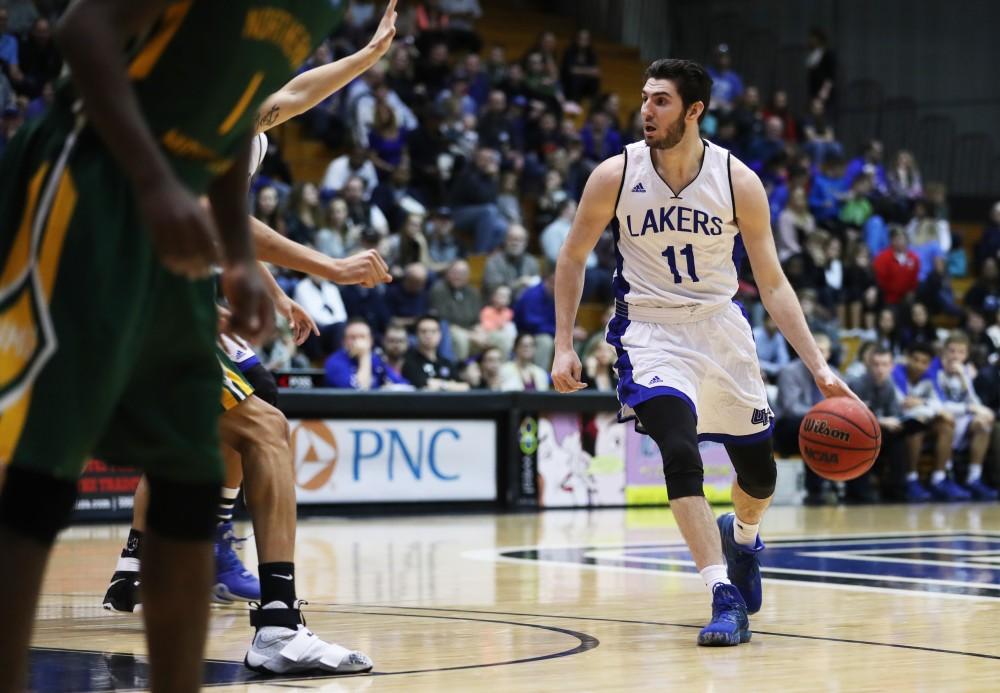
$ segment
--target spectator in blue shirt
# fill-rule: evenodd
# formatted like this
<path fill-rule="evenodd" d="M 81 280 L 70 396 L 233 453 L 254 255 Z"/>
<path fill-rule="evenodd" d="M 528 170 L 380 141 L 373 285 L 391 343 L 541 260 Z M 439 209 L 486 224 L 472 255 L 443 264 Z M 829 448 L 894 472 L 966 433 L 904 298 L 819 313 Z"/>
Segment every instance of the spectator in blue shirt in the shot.
<path fill-rule="evenodd" d="M 402 281 L 391 283 L 386 290 L 386 298 L 390 314 L 396 322 L 406 327 L 412 326 L 416 321 L 418 317 L 427 313 L 429 309 L 428 275 L 427 270 L 424 266 L 418 263 L 412 263 L 404 268 L 404 273 Z"/>
<path fill-rule="evenodd" d="M 775 382 L 780 371 L 789 364 L 790 360 L 786 341 L 778 329 L 772 317 L 768 313 L 764 319 L 763 325 L 754 329 L 753 332 L 757 354 L 761 369 L 769 382 Z"/>
<path fill-rule="evenodd" d="M 514 318 L 519 333 L 531 334 L 536 337 L 535 363 L 547 371 L 550 366 L 554 347 L 555 323 L 554 278 L 551 269 L 547 269 L 543 281 L 525 290 L 514 306 Z"/>
<path fill-rule="evenodd" d="M 861 156 L 852 159 L 847 165 L 842 176 L 845 187 L 849 186 L 861 173 L 869 172 L 873 175 L 874 193 L 881 196 L 888 195 L 889 187 L 883 162 L 884 149 L 880 140 L 872 139 L 867 142 Z"/>
<path fill-rule="evenodd" d="M 347 324 L 344 339 L 344 347 L 330 356 L 325 363 L 325 374 L 326 384 L 331 387 L 364 391 L 377 390 L 390 385 L 409 385 L 408 381 L 387 365 L 373 349 L 374 344 L 370 328 L 363 319 L 353 318 Z"/>
<path fill-rule="evenodd" d="M 823 161 L 820 172 L 815 174 L 808 198 L 809 207 L 819 225 L 836 226 L 839 213 L 846 191 L 843 181 L 844 162 L 842 158 L 834 155 L 827 158 Z"/>
<path fill-rule="evenodd" d="M 744 87 L 741 77 L 731 69 L 731 57 L 727 43 L 722 43 L 716 49 L 714 64 L 706 69 L 713 81 L 711 92 L 711 108 L 724 112 L 729 112 L 744 91 Z"/>

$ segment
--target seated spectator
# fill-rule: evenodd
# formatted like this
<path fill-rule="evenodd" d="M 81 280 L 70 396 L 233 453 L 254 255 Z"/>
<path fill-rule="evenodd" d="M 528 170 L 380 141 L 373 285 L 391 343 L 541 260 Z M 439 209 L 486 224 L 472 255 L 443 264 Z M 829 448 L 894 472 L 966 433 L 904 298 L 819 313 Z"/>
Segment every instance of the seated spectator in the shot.
<path fill-rule="evenodd" d="M 890 351 L 896 358 L 904 353 L 901 334 L 895 309 L 891 307 L 885 307 L 879 311 L 876 325 L 874 342 L 881 348 Z"/>
<path fill-rule="evenodd" d="M 512 351 L 517 332 L 514 322 L 514 315 L 511 307 L 512 294 L 510 288 L 504 284 L 496 287 L 490 295 L 489 302 L 481 309 L 479 319 L 479 326 L 487 343 L 500 349 L 504 354 Z"/>
<path fill-rule="evenodd" d="M 712 64 L 706 69 L 712 79 L 711 101 L 711 107 L 726 114 L 733 109 L 738 99 L 743 95 L 744 89 L 743 81 L 737 72 L 732 69 L 732 57 L 727 44 L 721 43 L 715 47 Z"/>
<path fill-rule="evenodd" d="M 438 351 L 442 336 L 440 322 L 436 317 L 424 315 L 415 320 L 416 345 L 410 348 L 405 357 L 402 375 L 417 389 L 431 391 L 460 391 L 469 390 L 468 385 L 457 380 L 458 372 L 454 364 L 450 361 L 441 357 Z"/>
<path fill-rule="evenodd" d="M 909 468 L 902 411 L 895 387 L 891 379 L 894 363 L 893 354 L 888 350 L 873 344 L 867 355 L 867 365 L 860 375 L 849 381 L 850 387 L 878 419 L 882 437 L 882 445 L 874 467 L 875 471 L 881 478 L 880 485 L 882 500 L 901 501 L 906 499 L 906 473 Z M 862 497 L 867 496 L 867 489 L 862 486 Z M 870 471 L 861 478 L 871 476 Z"/>
<path fill-rule="evenodd" d="M 501 389 L 505 391 L 545 391 L 549 389 L 549 378 L 548 373 L 536 364 L 536 341 L 533 335 L 525 333 L 520 333 L 515 341 L 512 361 L 504 365 L 501 370 Z"/>
<path fill-rule="evenodd" d="M 369 137 L 375 118 L 376 103 L 383 102 L 390 106 L 401 129 L 410 132 L 417 130 L 418 121 L 413 112 L 400 96 L 386 81 L 386 67 L 381 63 L 377 63 L 347 87 L 345 100 L 347 104 L 346 109 L 352 123 L 353 145 L 366 145 L 369 141 Z"/>
<path fill-rule="evenodd" d="M 482 60 L 478 53 L 468 53 L 463 60 L 461 66 L 457 68 L 456 73 L 461 75 L 468 83 L 468 92 L 477 105 L 477 109 L 487 102 L 491 86 L 490 78 L 482 64 Z"/>
<path fill-rule="evenodd" d="M 547 268 L 543 281 L 524 291 L 514 306 L 515 321 L 519 333 L 534 335 L 536 339 L 533 345 L 536 364 L 545 369 L 550 368 L 554 346 L 555 324 L 554 275 L 551 268 Z"/>
<path fill-rule="evenodd" d="M 588 390 L 604 392 L 613 392 L 617 390 L 618 382 L 618 376 L 614 365 L 617 359 L 615 348 L 605 341 L 595 341 L 584 354 L 581 382 L 588 386 Z"/>
<path fill-rule="evenodd" d="M 479 389 L 494 391 L 502 391 L 502 369 L 506 362 L 505 353 L 496 347 L 490 346 L 485 349 L 478 357 L 481 375 L 481 381 Z"/>
<path fill-rule="evenodd" d="M 24 78 L 14 85 L 17 92 L 31 99 L 38 97 L 46 83 L 56 81 L 62 72 L 63 62 L 52 35 L 51 25 L 47 19 L 39 17 L 33 24 L 29 33 L 22 38 L 18 47 L 19 71 Z"/>
<path fill-rule="evenodd" d="M 944 410 L 933 379 L 929 372 L 934 355 L 933 348 L 925 343 L 912 345 L 907 352 L 906 363 L 895 366 L 892 376 L 901 404 L 904 429 L 908 451 L 907 456 L 909 471 L 906 478 L 905 497 L 909 502 L 923 502 L 936 498 L 956 500 L 962 495 L 968 500 L 968 493 L 946 478 L 946 472 L 951 462 L 952 446 L 955 430 L 955 422 L 951 414 Z M 927 431 L 935 434 L 934 451 L 934 470 L 932 474 L 930 491 L 919 482 L 918 464 Z"/>
<path fill-rule="evenodd" d="M 788 205 L 779 213 L 775 234 L 775 239 L 779 260 L 783 263 L 792 256 L 801 253 L 803 240 L 816 231 L 816 224 L 815 219 L 809 209 L 806 190 L 801 187 L 797 187 L 789 192 Z"/>
<path fill-rule="evenodd" d="M 844 269 L 842 257 L 842 241 L 833 235 L 827 239 L 824 250 L 825 263 L 823 267 L 824 285 L 822 292 L 824 304 L 833 311 L 839 325 L 844 325 L 846 321 L 846 294 L 844 288 Z"/>
<path fill-rule="evenodd" d="M 908 211 L 912 202 L 922 197 L 923 193 L 922 176 L 912 153 L 906 150 L 901 150 L 896 154 L 894 167 L 887 174 L 890 196 L 901 205 L 901 210 Z"/>
<path fill-rule="evenodd" d="M 425 227 L 424 235 L 427 240 L 427 266 L 434 274 L 443 272 L 455 261 L 464 258 L 466 252 L 454 235 L 454 226 L 450 209 L 446 207 L 439 207 L 433 211 Z"/>
<path fill-rule="evenodd" d="M 374 121 L 369 134 L 368 146 L 370 153 L 370 161 L 375 166 L 380 180 L 388 179 L 400 164 L 404 157 L 409 132 L 401 128 L 392 107 L 383 99 L 376 99 Z"/>
<path fill-rule="evenodd" d="M 911 248 L 920 260 L 921 271 L 919 277 L 919 281 L 924 281 L 932 269 L 934 258 L 938 256 L 946 256 L 951 248 L 951 230 L 947 218 L 935 219 L 930 216 L 928 203 L 923 200 L 917 200 L 914 204 L 914 215 L 907 226 L 906 230 Z"/>
<path fill-rule="evenodd" d="M 577 205 L 575 200 L 568 198 L 561 203 L 558 209 L 558 216 L 542 232 L 540 242 L 546 258 L 551 265 L 555 267 L 559 252 L 568 237 L 577 209 Z M 586 264 L 582 300 L 604 300 L 610 298 L 610 293 L 612 274 L 605 268 L 601 266 L 596 250 L 592 250 L 589 254 Z"/>
<path fill-rule="evenodd" d="M 873 330 L 876 322 L 876 312 L 880 299 L 873 269 L 872 269 L 870 253 L 866 244 L 856 241 L 851 258 L 844 271 L 844 297 L 847 307 L 847 317 L 843 327 L 855 330 Z"/>
<path fill-rule="evenodd" d="M 481 40 L 475 29 L 475 24 L 482 16 L 482 11 L 479 0 L 440 0 L 439 7 L 447 18 L 444 34 L 453 50 L 464 51 L 474 54 L 479 52 L 482 45 Z"/>
<path fill-rule="evenodd" d="M 502 150 L 513 145 L 513 141 L 517 127 L 508 111 L 508 103 L 506 94 L 500 89 L 495 88 L 490 91 L 486 104 L 480 111 L 478 123 L 479 142 L 484 146 L 498 150 Z"/>
<path fill-rule="evenodd" d="M 478 253 L 490 252 L 501 244 L 509 226 L 497 207 L 499 163 L 499 155 L 496 151 L 486 148 L 481 148 L 476 152 L 474 161 L 455 176 L 456 180 L 452 192 L 453 216 L 456 228 L 460 231 L 472 234 L 474 239 L 474 250 Z"/>
<path fill-rule="evenodd" d="M 429 296 L 431 311 L 442 320 L 448 323 L 453 352 L 457 361 L 464 361 L 472 354 L 479 352 L 486 344 L 485 334 L 479 329 L 479 315 L 482 305 L 479 291 L 469 285 L 470 266 L 463 260 L 456 260 L 448 269 L 443 278 L 439 279 L 431 289 Z"/>
<path fill-rule="evenodd" d="M 841 203 L 838 214 L 839 228 L 851 230 L 859 234 L 874 213 L 874 208 L 869 198 L 872 192 L 873 179 L 868 173 L 862 172 L 851 182 L 847 193 Z"/>
<path fill-rule="evenodd" d="M 778 89 L 773 93 L 770 105 L 765 108 L 764 113 L 764 118 L 777 117 L 782 123 L 782 137 L 786 142 L 795 143 L 799 140 L 798 124 L 796 118 L 793 116 L 788 104 L 788 94 L 786 90 Z"/>
<path fill-rule="evenodd" d="M 322 184 L 322 189 L 326 192 L 341 192 L 346 188 L 350 179 L 355 176 L 362 181 L 362 196 L 367 203 L 379 182 L 377 170 L 369 157 L 369 151 L 363 146 L 359 144 L 353 144 L 349 152 L 333 159 L 327 168 Z"/>
<path fill-rule="evenodd" d="M 500 178 L 499 194 L 497 200 L 498 209 L 509 224 L 521 224 L 523 219 L 520 200 L 520 180 L 517 171 L 505 171 Z"/>
<path fill-rule="evenodd" d="M 985 260 L 981 268 L 980 275 L 966 293 L 964 299 L 965 306 L 983 315 L 994 316 L 1000 308 L 1000 264 L 997 259 L 990 257 Z"/>
<path fill-rule="evenodd" d="M 402 373 L 406 354 L 410 347 L 408 334 L 405 328 L 397 323 L 390 323 L 386 328 L 382 340 L 381 357 L 386 366 L 402 377 Z"/>
<path fill-rule="evenodd" d="M 923 283 L 918 287 L 917 299 L 926 305 L 932 315 L 959 315 L 961 311 L 957 304 L 952 286 L 951 277 L 947 270 L 947 259 L 940 256 L 935 258 L 932 270 Z"/>
<path fill-rule="evenodd" d="M 595 97 L 600 92 L 600 70 L 597 54 L 592 45 L 590 32 L 585 29 L 579 29 L 575 35 L 573 40 L 567 47 L 563 54 L 560 75 L 566 98 L 577 102 Z"/>
<path fill-rule="evenodd" d="M 303 307 L 319 328 L 320 335 L 311 334 L 299 349 L 313 361 L 322 361 L 340 347 L 347 317 L 347 313 L 337 286 L 321 276 L 311 275 L 296 284 L 293 300 Z"/>
<path fill-rule="evenodd" d="M 427 207 L 417 198 L 421 195 L 412 183 L 411 163 L 408 156 L 403 156 L 399 164 L 387 178 L 381 179 L 379 185 L 372 195 L 371 203 L 379 208 L 388 221 L 390 228 L 397 228 L 402 225 L 406 215 L 411 214 L 427 215 Z"/>
<path fill-rule="evenodd" d="M 925 304 L 916 301 L 909 306 L 907 317 L 901 330 L 899 342 L 904 349 L 915 343 L 921 342 L 929 344 L 934 344 L 938 342 L 937 331 L 930 321 L 930 315 Z"/>
<path fill-rule="evenodd" d="M 840 360 L 841 347 L 838 336 L 839 332 L 838 327 L 829 314 L 817 301 L 817 292 L 811 289 L 804 289 L 796 293 L 808 327 L 813 334 L 822 333 L 828 338 L 831 344 L 832 353 L 831 362 L 838 365 Z"/>
<path fill-rule="evenodd" d="M 358 226 L 349 218 L 347 203 L 340 197 L 334 197 L 327 203 L 325 218 L 320 229 L 316 232 L 315 245 L 316 249 L 331 257 L 342 258 L 359 250 L 360 236 L 364 227 Z"/>
<path fill-rule="evenodd" d="M 407 381 L 398 373 L 386 365 L 374 350 L 374 344 L 370 328 L 362 319 L 352 318 L 346 325 L 344 336 L 344 346 L 325 361 L 325 382 L 330 387 L 363 391 L 376 390 L 392 385 L 408 385 Z"/>
<path fill-rule="evenodd" d="M 842 180 L 844 165 L 843 159 L 838 156 L 834 155 L 824 159 L 821 165 L 820 171 L 816 173 L 813 179 L 808 198 L 810 210 L 813 214 L 818 224 L 827 227 L 836 226 L 842 202 L 847 192 Z"/>
<path fill-rule="evenodd" d="M 394 276 L 400 276 L 405 266 L 415 263 L 427 266 L 429 265 L 428 243 L 423 230 L 424 216 L 417 214 L 410 214 L 406 218 L 399 232 L 391 235 L 382 243 L 381 248 L 383 257 Z"/>
<path fill-rule="evenodd" d="M 422 265 L 415 263 L 405 267 L 402 280 L 392 282 L 387 288 L 387 301 L 390 313 L 395 321 L 404 326 L 408 327 L 413 325 L 418 317 L 427 313 L 430 307 L 427 285 L 428 276 L 427 269 Z"/>
<path fill-rule="evenodd" d="M 916 254 L 910 250 L 906 233 L 902 228 L 894 227 L 890 235 L 891 245 L 876 257 L 873 263 L 875 278 L 885 302 L 890 305 L 896 305 L 911 297 L 918 287 L 918 281 L 920 262 Z"/>
<path fill-rule="evenodd" d="M 545 172 L 542 194 L 537 199 L 535 218 L 535 227 L 543 229 L 558 217 L 560 206 L 569 196 L 564 187 L 563 175 L 557 169 L 551 168 Z"/>
<path fill-rule="evenodd" d="M 996 420 L 995 414 L 983 404 L 973 386 L 975 370 L 968 362 L 970 344 L 967 336 L 957 330 L 946 339 L 941 359 L 941 367 L 936 376 L 936 382 L 942 401 L 943 409 L 951 415 L 955 422 L 955 437 L 952 444 L 954 453 L 968 449 L 969 462 L 963 490 L 975 500 L 996 500 L 1000 495 L 997 490 L 984 484 L 982 480 L 983 465 L 990 445 L 993 428 Z M 969 499 L 955 493 L 957 484 L 953 482 L 949 483 L 937 471 L 931 480 L 931 489 L 939 500 Z"/>
<path fill-rule="evenodd" d="M 1000 200 L 992 205 L 989 221 L 982 233 L 982 235 L 975 247 L 975 258 L 977 272 L 987 258 L 1000 259 Z"/>
<path fill-rule="evenodd" d="M 780 373 L 790 362 L 787 344 L 784 338 L 770 314 L 766 314 L 762 325 L 753 329 L 753 332 L 759 364 L 767 382 L 775 382 Z"/>
<path fill-rule="evenodd" d="M 511 287 L 515 301 L 529 287 L 539 283 L 541 272 L 538 260 L 526 252 L 528 241 L 528 234 L 525 228 L 519 225 L 512 225 L 509 229 L 502 248 L 497 250 L 488 257 L 484 267 L 483 282 L 484 295 L 490 296 L 497 286 L 505 285 Z"/>
<path fill-rule="evenodd" d="M 875 138 L 865 143 L 861 156 L 855 158 L 848 162 L 843 174 L 844 184 L 852 184 L 861 173 L 872 176 L 872 191 L 879 196 L 886 196 L 889 192 L 889 187 L 885 169 L 883 164 L 884 150 L 882 143 Z"/>
<path fill-rule="evenodd" d="M 369 203 L 364 196 L 365 183 L 360 177 L 352 176 L 347 181 L 342 192 L 342 196 L 347 206 L 348 218 L 353 225 L 361 227 L 368 227 L 376 231 L 384 237 L 389 233 L 389 226 L 386 217 L 378 207 Z"/>
<path fill-rule="evenodd" d="M 301 244 L 313 246 L 317 233 L 322 222 L 318 191 L 314 184 L 308 182 L 296 184 L 293 188 L 288 200 L 286 220 L 286 233 L 289 239 Z"/>
<path fill-rule="evenodd" d="M 339 287 L 339 291 L 349 319 L 363 319 L 376 337 L 380 336 L 388 327 L 392 318 L 388 298 L 388 289 L 383 283 L 370 288 L 356 284 Z"/>
<path fill-rule="evenodd" d="M 16 35 L 8 32 L 9 11 L 6 7 L 0 5 L 0 79 L 5 74 L 9 75 L 10 83 L 19 84 L 23 81 L 24 76 L 20 69 L 18 53 L 19 47 Z M 6 104 L 0 103 L 0 109 Z"/>
<path fill-rule="evenodd" d="M 600 111 L 592 114 L 586 125 L 581 129 L 580 134 L 585 156 L 596 161 L 602 161 L 621 152 L 623 145 L 621 134 L 613 128 L 610 116 L 606 113 Z"/>
<path fill-rule="evenodd" d="M 812 374 L 801 360 L 796 359 L 779 373 L 777 380 L 778 394 L 775 408 L 774 439 L 775 451 L 782 455 L 795 456 L 799 455 L 798 432 L 803 419 L 813 406 L 823 399 Z M 805 485 L 807 492 L 806 503 L 812 505 L 824 504 L 825 500 L 823 496 L 823 479 L 814 473 L 808 466 L 804 465 L 806 477 Z M 816 343 L 825 360 L 830 361 L 832 353 L 832 344 L 830 339 L 825 333 L 814 334 Z"/>
<path fill-rule="evenodd" d="M 468 385 L 470 390 L 482 389 L 482 375 L 478 360 L 471 358 L 460 363 L 458 379 L 459 381 Z"/>
<path fill-rule="evenodd" d="M 874 351 L 880 347 L 873 341 L 864 341 L 859 347 L 854 361 L 849 364 L 842 370 L 845 381 L 852 381 L 862 377 L 868 371 L 870 364 L 870 358 Z"/>
<path fill-rule="evenodd" d="M 257 192 L 254 205 L 253 216 L 266 225 L 281 234 L 286 236 L 286 226 L 280 210 L 278 191 L 272 186 L 263 186 Z"/>
<path fill-rule="evenodd" d="M 784 139 L 784 122 L 778 116 L 770 116 L 765 119 L 763 133 L 751 141 L 747 154 L 748 164 L 756 170 L 760 170 L 768 163 L 785 154 L 786 146 Z"/>

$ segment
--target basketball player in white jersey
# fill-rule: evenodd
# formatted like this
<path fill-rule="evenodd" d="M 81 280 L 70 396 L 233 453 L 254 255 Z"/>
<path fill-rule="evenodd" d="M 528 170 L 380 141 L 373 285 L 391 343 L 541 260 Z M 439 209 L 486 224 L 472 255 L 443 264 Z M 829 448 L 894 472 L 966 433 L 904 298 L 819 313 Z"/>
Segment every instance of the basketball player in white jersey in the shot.
<path fill-rule="evenodd" d="M 304 627 L 295 590 L 294 547 L 296 512 L 293 469 L 286 418 L 276 407 L 277 386 L 271 373 L 264 368 L 248 343 L 223 334 L 219 343 L 252 386 L 227 388 L 235 398 L 220 419 L 226 467 L 226 486 L 220 507 L 230 513 L 246 468 L 256 495 L 252 504 L 248 498 L 256 534 L 261 581 L 244 569 L 234 551 L 231 523 L 222 521 L 216 543 L 217 577 L 215 600 L 258 599 L 262 605 L 251 612 L 251 624 L 258 628 L 244 663 L 256 672 L 277 674 L 314 672 L 349 673 L 371 670 L 372 662 L 366 655 L 323 640 Z M 266 99 L 258 111 L 257 132 L 252 144 L 249 177 L 253 176 L 266 154 L 267 138 L 263 132 L 305 112 L 369 68 L 386 53 L 395 34 L 396 0 L 391 0 L 372 39 L 366 48 L 340 61 L 305 72 Z M 386 264 L 376 251 L 368 251 L 343 259 L 335 259 L 291 241 L 252 217 L 250 221 L 259 260 L 323 277 L 338 283 L 371 286 L 391 280 Z M 134 612 L 140 608 L 138 571 L 148 487 L 142 483 L 136 491 L 132 529 L 103 603 L 108 610 Z M 280 298 L 290 305 L 283 312 L 292 323 L 298 341 L 315 325 L 304 311 L 282 293 L 265 265 L 260 270 L 278 307 Z"/>
<path fill-rule="evenodd" d="M 587 256 L 610 221 L 615 235 L 617 264 L 614 280 L 616 312 L 607 329 L 607 340 L 616 348 L 622 421 L 637 418 L 636 429 L 650 435 L 660 448 L 670 506 L 696 565 L 713 595 L 712 621 L 699 632 L 699 645 L 736 645 L 750 640 L 749 615 L 760 609 L 762 597 L 757 553 L 764 548 L 757 529 L 773 494 L 776 474 L 770 439 L 773 424 L 757 362 L 751 328 L 740 306 L 735 301 L 738 265 L 746 248 L 764 306 L 810 370 L 824 396 L 854 396 L 827 364 L 809 332 L 798 301 L 781 268 L 774 247 L 767 196 L 757 176 L 729 152 L 700 138 L 699 123 L 708 107 L 712 82 L 702 65 L 686 60 L 662 59 L 650 64 L 642 91 L 643 141 L 628 145 L 623 152 L 599 164 L 587 182 L 571 232 L 557 261 L 555 293 L 557 328 L 552 378 L 558 392 L 582 390 L 581 363 L 573 349 L 572 336 Z M 698 439 L 724 442 L 738 474 L 732 490 L 735 513 L 716 519 L 703 494 L 703 466 L 698 450 Z"/>

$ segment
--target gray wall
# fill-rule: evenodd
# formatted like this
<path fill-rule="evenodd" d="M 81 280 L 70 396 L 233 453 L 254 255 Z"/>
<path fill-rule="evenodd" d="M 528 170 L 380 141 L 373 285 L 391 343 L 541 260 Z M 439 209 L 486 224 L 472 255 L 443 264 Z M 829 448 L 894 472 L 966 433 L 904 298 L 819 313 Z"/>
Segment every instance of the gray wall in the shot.
<path fill-rule="evenodd" d="M 735 65 L 748 84 L 758 84 L 766 98 L 778 85 L 788 90 L 793 104 L 801 111 L 805 106 L 805 40 L 811 25 L 825 29 L 838 58 L 838 134 L 852 150 L 871 133 L 885 139 L 890 152 L 904 146 L 915 150 L 928 177 L 947 180 L 955 193 L 970 195 L 1000 195 L 1000 59 L 1000 0 L 701 0 L 557 0 L 539 3 L 612 38 L 638 47 L 644 59 L 673 55 L 707 61 L 714 45 L 725 40 L 731 47 Z"/>

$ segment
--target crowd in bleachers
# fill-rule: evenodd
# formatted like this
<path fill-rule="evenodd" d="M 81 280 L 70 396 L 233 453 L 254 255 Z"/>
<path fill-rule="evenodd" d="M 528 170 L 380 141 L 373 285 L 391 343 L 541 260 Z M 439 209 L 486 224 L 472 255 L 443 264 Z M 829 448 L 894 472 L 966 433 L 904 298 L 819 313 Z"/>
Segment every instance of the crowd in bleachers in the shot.
<path fill-rule="evenodd" d="M 385 257 L 395 281 L 370 289 L 274 269 L 280 284 L 318 323 L 321 333 L 297 348 L 287 329 L 263 350 L 270 368 L 323 367 L 329 386 L 358 389 L 547 389 L 555 328 L 552 273 L 558 252 L 570 228 L 585 181 L 596 164 L 643 135 L 637 104 L 624 119 L 619 95 L 602 91 L 600 57 L 587 30 L 579 30 L 561 51 L 555 34 L 544 30 L 527 53 L 513 56 L 503 45 L 485 45 L 475 28 L 482 14 L 477 0 L 425 0 L 402 7 L 396 40 L 384 61 L 301 117 L 299 128 L 334 152 L 321 180 L 296 180 L 282 155 L 280 130 L 271 137 L 268 155 L 252 184 L 252 213 L 290 238 L 337 258 L 374 247 Z M 1000 401 L 1000 202 L 975 245 L 952 225 L 945 186 L 924 178 L 910 151 L 885 152 L 877 139 L 850 153 L 838 139 L 836 125 L 836 59 L 821 31 L 813 31 L 803 78 L 808 83 L 809 105 L 798 113 L 782 89 L 766 95 L 742 79 L 725 44 L 717 47 L 710 61 L 714 82 L 710 112 L 702 124 L 703 136 L 732 151 L 759 174 L 769 194 L 776 248 L 814 334 L 880 419 L 886 445 L 874 472 L 839 491 L 810 475 L 808 502 L 829 502 L 838 491 L 853 501 L 996 498 L 1000 433 L 994 422 Z M 0 5 L 0 148 L 23 121 L 43 111 L 61 64 L 45 16 L 21 15 L 17 31 Z M 820 394 L 760 305 L 748 266 L 742 267 L 739 298 L 748 307 L 776 419 L 776 446 L 780 454 L 797 455 L 797 423 Z M 347 23 L 311 56 L 302 71 L 341 58 L 364 46 L 380 16 L 378 2 L 353 0 Z M 601 391 L 615 389 L 614 355 L 597 330 L 575 330 L 588 382 Z M 587 265 L 584 300 L 603 307 L 609 303 L 615 253 L 610 230 L 602 236 Z"/>

